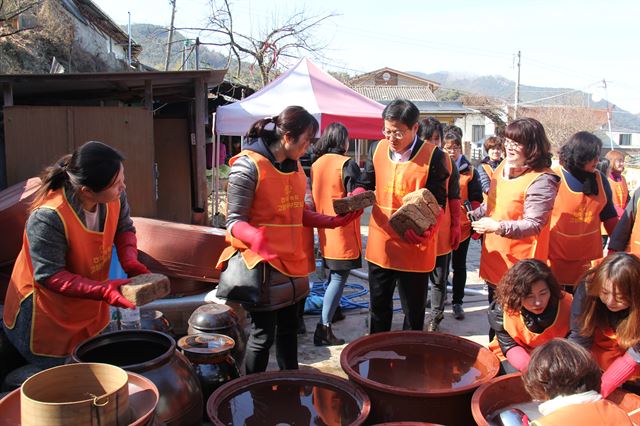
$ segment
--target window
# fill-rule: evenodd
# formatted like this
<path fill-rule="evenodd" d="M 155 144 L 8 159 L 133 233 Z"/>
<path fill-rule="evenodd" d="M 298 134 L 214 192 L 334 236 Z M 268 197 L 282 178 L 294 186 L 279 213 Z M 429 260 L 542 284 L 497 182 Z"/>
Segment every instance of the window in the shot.
<path fill-rule="evenodd" d="M 623 146 L 624 145 L 631 145 L 631 134 L 620 134 L 619 137 L 619 145 Z"/>
<path fill-rule="evenodd" d="M 484 138 L 485 136 L 485 125 L 472 125 L 472 142 L 477 142 Z"/>

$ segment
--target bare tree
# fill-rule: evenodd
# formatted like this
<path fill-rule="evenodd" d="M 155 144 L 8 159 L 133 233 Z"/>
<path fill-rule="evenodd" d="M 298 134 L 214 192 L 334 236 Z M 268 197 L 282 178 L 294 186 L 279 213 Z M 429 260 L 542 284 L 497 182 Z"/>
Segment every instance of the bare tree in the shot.
<path fill-rule="evenodd" d="M 521 106 L 519 109 L 519 115 L 535 118 L 542 123 L 553 148 L 556 150 L 569 139 L 570 136 L 579 131 L 587 131 L 592 132 L 602 127 L 607 121 L 607 117 L 606 110 L 582 107 L 564 106 L 543 106 L 537 107 Z"/>
<path fill-rule="evenodd" d="M 35 6 L 42 2 L 35 0 L 33 1 L 23 2 L 0 0 L 0 38 L 8 37 L 21 32 L 32 29 L 29 27 L 20 28 L 17 24 L 17 20 L 21 14 L 28 11 Z"/>
<path fill-rule="evenodd" d="M 323 22 L 337 15 L 333 13 L 322 15 L 309 15 L 304 8 L 293 11 L 291 15 L 282 19 L 274 17 L 271 25 L 263 30 L 258 30 L 256 35 L 242 33 L 236 30 L 230 0 L 210 0 L 211 14 L 209 18 L 207 28 L 179 28 L 182 29 L 201 30 L 214 36 L 214 40 L 203 44 L 225 47 L 229 49 L 228 68 L 231 64 L 231 56 L 237 63 L 236 78 L 240 77 L 243 65 L 242 61 L 248 59 L 252 66 L 257 66 L 263 86 L 267 84 L 277 75 L 279 58 L 298 58 L 305 52 L 316 54 L 326 46 L 314 38 L 314 32 Z"/>
<path fill-rule="evenodd" d="M 479 111 L 493 122 L 497 128 L 504 127 L 506 124 L 504 120 L 505 116 L 504 109 L 503 110 L 504 101 L 499 100 L 488 96 L 466 94 L 468 95 L 462 95 L 459 99 L 465 106 Z"/>

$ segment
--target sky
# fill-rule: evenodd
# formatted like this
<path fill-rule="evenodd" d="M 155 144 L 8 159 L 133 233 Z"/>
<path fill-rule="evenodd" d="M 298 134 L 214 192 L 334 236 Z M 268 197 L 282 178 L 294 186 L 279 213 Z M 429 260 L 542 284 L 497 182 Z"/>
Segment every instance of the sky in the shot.
<path fill-rule="evenodd" d="M 388 67 L 406 72 L 417 71 L 427 73 L 446 71 L 482 75 L 500 75 L 516 81 L 515 55 L 521 51 L 521 85 L 571 88 L 593 93 L 596 99 L 608 97 L 609 101 L 634 113 L 640 113 L 640 50 L 637 45 L 640 40 L 640 0 L 609 0 L 605 2 L 593 0 L 397 0 L 389 2 L 365 0 L 230 0 L 235 27 L 238 31 L 257 35 L 278 17 L 288 16 L 303 7 L 308 15 L 336 14 L 314 32 L 313 37 L 325 45 L 320 66 L 327 71 L 343 71 L 353 75 Z M 171 15 L 170 0 L 94 0 L 117 24 L 127 24 L 129 11 L 132 23 L 149 23 L 169 27 Z M 177 7 L 175 27 L 204 27 L 211 10 L 208 0 L 176 0 Z M 205 41 L 208 35 L 191 33 Z M 607 92 L 603 88 L 603 78 L 607 84 Z"/>

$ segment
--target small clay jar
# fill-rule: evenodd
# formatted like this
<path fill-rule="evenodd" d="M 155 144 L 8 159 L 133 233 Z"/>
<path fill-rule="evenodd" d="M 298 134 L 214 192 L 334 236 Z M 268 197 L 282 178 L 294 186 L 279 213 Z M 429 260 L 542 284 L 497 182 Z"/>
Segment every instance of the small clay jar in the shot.
<path fill-rule="evenodd" d="M 247 337 L 237 313 L 230 306 L 216 303 L 207 303 L 197 308 L 191 315 L 188 321 L 188 335 L 192 335 L 204 333 L 207 334 L 211 333 L 224 335 L 230 337 L 236 343 L 231 354 L 238 366 L 242 366 L 246 349 L 246 345 Z"/>
<path fill-rule="evenodd" d="M 240 374 L 234 359 L 230 354 L 235 345 L 235 341 L 226 335 L 218 334 L 204 334 L 188 335 L 179 339 L 178 346 L 181 351 L 192 364 L 200 381 L 201 386 L 205 403 L 205 410 L 203 410 L 203 418 L 207 421 L 206 406 L 206 402 L 211 394 L 222 385 L 234 379 L 238 378 Z"/>
<path fill-rule="evenodd" d="M 161 311 L 153 310 L 140 310 L 141 322 L 141 329 L 148 330 L 152 330 L 162 332 L 168 334 L 173 337 L 176 337 L 171 323 L 164 315 Z"/>

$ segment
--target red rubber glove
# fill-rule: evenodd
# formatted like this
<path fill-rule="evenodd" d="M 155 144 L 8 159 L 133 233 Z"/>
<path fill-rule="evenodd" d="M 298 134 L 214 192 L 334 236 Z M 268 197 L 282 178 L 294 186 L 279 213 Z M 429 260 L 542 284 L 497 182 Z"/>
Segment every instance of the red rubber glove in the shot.
<path fill-rule="evenodd" d="M 528 365 L 530 360 L 530 356 L 524 348 L 520 346 L 515 346 L 507 351 L 507 353 L 505 354 L 508 361 L 513 367 L 522 372 L 526 369 Z"/>
<path fill-rule="evenodd" d="M 473 210 L 474 211 L 481 206 L 481 202 L 475 201 L 471 201 L 470 203 Z M 473 240 L 477 240 L 481 238 L 481 235 L 476 232 L 472 231 L 471 237 Z"/>
<path fill-rule="evenodd" d="M 275 260 L 278 256 L 269 245 L 265 233 L 266 231 L 264 227 L 259 227 L 257 228 L 244 221 L 239 221 L 232 225 L 232 233 L 234 237 L 240 240 L 248 246 L 252 251 L 256 253 L 266 261 Z"/>
<path fill-rule="evenodd" d="M 631 376 L 639 364 L 626 352 L 624 355 L 616 359 L 606 370 L 603 374 L 601 380 L 601 395 L 605 398 L 608 396 Z"/>
<path fill-rule="evenodd" d="M 352 196 L 360 194 L 366 192 L 366 189 L 362 187 L 356 187 L 353 191 L 348 193 L 347 196 Z"/>
<path fill-rule="evenodd" d="M 427 240 L 433 237 L 437 232 L 444 217 L 444 210 L 440 207 L 440 211 L 436 219 L 436 223 L 430 227 L 423 233 L 422 237 L 426 239 Z"/>
<path fill-rule="evenodd" d="M 456 250 L 460 244 L 461 236 L 460 215 L 462 207 L 461 206 L 461 199 L 448 199 L 449 204 L 451 221 L 450 230 L 450 245 L 452 250 Z"/>
<path fill-rule="evenodd" d="M 148 268 L 138 260 L 137 238 L 135 233 L 130 231 L 117 233 L 114 240 L 118 256 L 118 259 L 123 269 L 129 277 L 132 277 L 150 272 Z"/>
<path fill-rule="evenodd" d="M 345 215 L 331 216 L 316 212 L 308 209 L 303 209 L 303 224 L 305 227 L 326 228 L 331 229 L 344 226 L 356 219 L 364 213 L 362 209 L 344 214 Z"/>
<path fill-rule="evenodd" d="M 51 290 L 67 296 L 88 299 L 101 300 L 113 306 L 123 308 L 132 309 L 136 307 L 119 292 L 119 287 L 130 282 L 130 279 L 125 279 L 109 280 L 102 282 L 91 280 L 91 279 L 63 270 L 45 280 L 44 286 Z"/>
<path fill-rule="evenodd" d="M 403 237 L 405 241 L 411 244 L 422 244 L 426 242 L 427 240 L 428 239 L 424 237 L 419 235 L 412 229 L 407 229 L 404 234 Z M 426 230 L 425 233 L 427 232 Z"/>
<path fill-rule="evenodd" d="M 607 235 L 611 236 L 618 222 L 618 217 L 613 217 L 608 219 L 603 222 L 603 225 L 607 233 Z"/>

